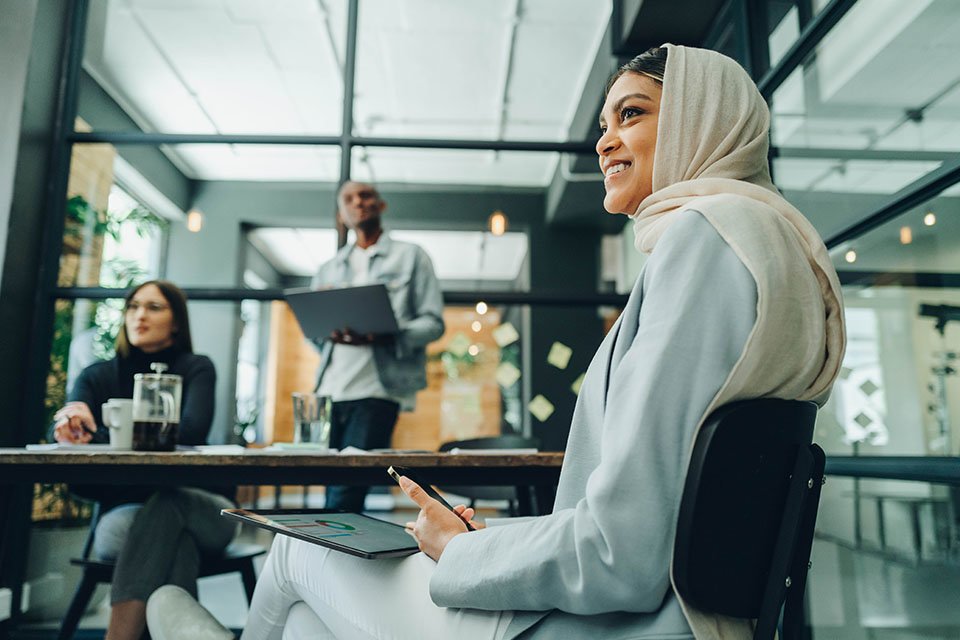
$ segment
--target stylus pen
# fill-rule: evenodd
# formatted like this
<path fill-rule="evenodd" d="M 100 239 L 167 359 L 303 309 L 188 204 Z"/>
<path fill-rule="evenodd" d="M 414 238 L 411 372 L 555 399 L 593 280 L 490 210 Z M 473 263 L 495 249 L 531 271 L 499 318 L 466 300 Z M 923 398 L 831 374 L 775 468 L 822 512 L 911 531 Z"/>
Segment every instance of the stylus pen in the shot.
<path fill-rule="evenodd" d="M 468 531 L 476 531 L 467 519 L 463 518 L 461 514 L 457 513 L 453 507 L 428 483 L 425 482 L 413 472 L 405 467 L 397 466 L 390 466 L 387 471 L 399 484 L 400 477 L 404 476 L 420 486 L 427 495 L 437 501 L 461 519 Z"/>

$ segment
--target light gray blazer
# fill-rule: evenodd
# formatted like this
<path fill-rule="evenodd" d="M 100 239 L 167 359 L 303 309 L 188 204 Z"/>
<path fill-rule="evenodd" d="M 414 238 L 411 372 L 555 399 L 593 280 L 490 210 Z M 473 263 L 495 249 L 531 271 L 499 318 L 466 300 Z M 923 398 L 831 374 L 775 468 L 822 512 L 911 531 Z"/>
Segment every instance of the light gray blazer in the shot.
<path fill-rule="evenodd" d="M 599 639 L 643 638 L 684 639 L 693 637 L 670 584 L 669 572 L 677 513 L 690 449 L 699 420 L 738 360 L 756 319 L 757 287 L 749 271 L 707 220 L 696 211 L 684 211 L 663 235 L 640 275 L 622 315 L 602 343 L 588 369 L 576 404 L 553 514 L 456 536 L 445 549 L 430 583 L 431 598 L 439 606 L 516 611 L 506 637 L 542 638 Z"/>

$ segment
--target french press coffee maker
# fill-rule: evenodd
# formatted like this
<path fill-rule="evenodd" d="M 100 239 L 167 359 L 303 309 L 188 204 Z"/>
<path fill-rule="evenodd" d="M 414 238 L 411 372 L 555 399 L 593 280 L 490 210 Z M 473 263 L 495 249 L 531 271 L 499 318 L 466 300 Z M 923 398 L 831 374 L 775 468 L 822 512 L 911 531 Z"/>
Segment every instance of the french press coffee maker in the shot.
<path fill-rule="evenodd" d="M 168 364 L 157 362 L 149 366 L 154 373 L 138 374 L 134 375 L 133 407 L 133 449 L 137 451 L 173 451 L 177 444 L 182 388 L 182 379 L 179 375 L 163 373 L 168 369 Z"/>

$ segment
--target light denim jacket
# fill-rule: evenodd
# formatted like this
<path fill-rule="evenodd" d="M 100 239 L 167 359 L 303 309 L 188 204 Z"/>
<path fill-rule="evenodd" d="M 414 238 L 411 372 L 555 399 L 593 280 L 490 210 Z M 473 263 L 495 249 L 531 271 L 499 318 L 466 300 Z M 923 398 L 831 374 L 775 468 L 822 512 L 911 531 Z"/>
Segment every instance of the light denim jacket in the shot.
<path fill-rule="evenodd" d="M 373 246 L 369 270 L 370 283 L 385 283 L 400 330 L 394 342 L 374 345 L 374 356 L 379 377 L 386 392 L 392 397 L 400 398 L 403 410 L 413 410 L 416 392 L 426 387 L 426 345 L 442 336 L 444 331 L 442 294 L 429 257 L 418 245 L 391 240 L 385 232 Z M 322 266 L 312 281 L 312 288 L 353 286 L 348 257 L 354 245 L 342 247 L 335 257 Z M 321 360 L 318 376 L 318 386 L 330 362 L 333 343 L 326 339 L 319 344 Z"/>

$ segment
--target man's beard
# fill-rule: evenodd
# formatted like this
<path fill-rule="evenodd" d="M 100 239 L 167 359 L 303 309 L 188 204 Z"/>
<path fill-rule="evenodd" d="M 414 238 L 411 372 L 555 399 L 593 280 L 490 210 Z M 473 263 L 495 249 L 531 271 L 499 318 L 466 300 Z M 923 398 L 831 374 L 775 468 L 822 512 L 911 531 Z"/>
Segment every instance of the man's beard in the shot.
<path fill-rule="evenodd" d="M 362 220 L 356 223 L 355 229 L 362 232 L 367 235 L 375 233 L 380 227 L 380 220 L 378 216 L 374 216 Z"/>

